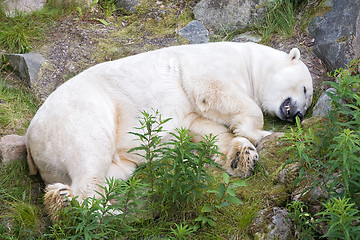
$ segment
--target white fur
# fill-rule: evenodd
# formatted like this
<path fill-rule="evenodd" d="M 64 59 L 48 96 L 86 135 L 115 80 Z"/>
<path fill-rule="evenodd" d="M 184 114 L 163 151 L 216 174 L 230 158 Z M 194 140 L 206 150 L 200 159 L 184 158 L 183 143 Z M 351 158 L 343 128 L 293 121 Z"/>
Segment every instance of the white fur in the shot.
<path fill-rule="evenodd" d="M 212 133 L 218 134 L 220 150 L 228 157 L 216 159 L 228 172 L 236 176 L 246 177 L 250 174 L 257 159 L 257 155 L 254 144 L 270 132 L 263 131 L 263 111 L 279 116 L 279 107 L 285 98 L 292 97 L 299 111 L 304 113 L 311 103 L 312 89 L 312 81 L 308 70 L 300 60 L 300 52 L 296 49 L 289 54 L 264 46 L 252 43 L 236 43 L 225 42 L 199 45 L 190 45 L 171 47 L 132 56 L 118 60 L 99 64 L 81 73 L 62 85 L 48 97 L 31 122 L 26 137 L 29 165 L 33 175 L 38 169 L 46 184 L 61 183 L 69 185 L 72 193 L 82 198 L 94 195 L 98 184 L 103 184 L 105 176 L 127 179 L 144 159 L 126 152 L 139 144 L 129 132 L 139 125 L 138 118 L 143 110 L 157 109 L 164 118 L 173 118 L 166 124 L 165 129 L 172 131 L 177 127 L 183 126 L 200 135 Z M 306 95 L 303 88 L 307 89 Z"/>

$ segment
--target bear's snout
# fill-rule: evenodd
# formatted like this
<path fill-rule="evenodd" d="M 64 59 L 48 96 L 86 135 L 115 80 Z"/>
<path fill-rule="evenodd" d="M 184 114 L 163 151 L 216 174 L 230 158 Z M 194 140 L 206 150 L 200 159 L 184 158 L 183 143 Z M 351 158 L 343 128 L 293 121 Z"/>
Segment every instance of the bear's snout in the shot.
<path fill-rule="evenodd" d="M 296 102 L 293 101 L 291 97 L 287 98 L 287 100 L 286 98 L 280 106 L 280 111 L 279 117 L 281 120 L 285 120 L 291 122 L 295 122 L 296 117 L 299 117 L 301 121 L 305 115 L 299 111 L 297 106 Z"/>

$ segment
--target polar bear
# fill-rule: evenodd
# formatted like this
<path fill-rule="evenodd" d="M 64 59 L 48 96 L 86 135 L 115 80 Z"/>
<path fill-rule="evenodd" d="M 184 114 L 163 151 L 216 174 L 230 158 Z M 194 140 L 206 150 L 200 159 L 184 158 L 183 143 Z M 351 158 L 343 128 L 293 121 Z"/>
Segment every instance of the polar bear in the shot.
<path fill-rule="evenodd" d="M 63 84 L 49 96 L 40 108 L 29 125 L 26 136 L 26 143 L 28 154 L 28 162 L 31 174 L 39 173 L 47 185 L 44 204 L 51 213 L 62 206 L 65 196 L 77 196 L 81 199 L 95 195 L 95 191 L 101 191 L 98 185 L 103 184 L 106 177 L 113 177 L 125 180 L 129 178 L 137 166 L 145 160 L 128 151 L 139 144 L 129 132 L 140 126 L 138 120 L 142 110 L 157 109 L 164 118 L 172 118 L 164 128 L 171 131 L 179 127 L 186 127 L 198 136 L 212 133 L 217 135 L 219 148 L 226 158 L 219 156 L 216 160 L 230 174 L 234 176 L 246 177 L 251 174 L 258 157 L 255 146 L 258 141 L 271 133 L 263 130 L 263 111 L 285 120 L 294 121 L 296 116 L 303 117 L 312 100 L 313 89 L 311 76 L 306 66 L 300 59 L 300 51 L 294 47 L 289 54 L 269 47 L 253 43 L 220 42 L 197 45 L 188 45 L 169 47 L 99 64 L 88 69 Z"/>

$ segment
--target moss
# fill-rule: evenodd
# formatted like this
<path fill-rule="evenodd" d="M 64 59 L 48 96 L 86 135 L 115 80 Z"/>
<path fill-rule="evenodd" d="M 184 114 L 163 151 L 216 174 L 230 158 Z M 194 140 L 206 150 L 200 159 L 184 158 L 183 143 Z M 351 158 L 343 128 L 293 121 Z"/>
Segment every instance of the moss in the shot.
<path fill-rule="evenodd" d="M 347 37 L 343 36 L 342 36 L 335 41 L 338 43 L 343 43 L 347 41 L 349 39 Z"/>

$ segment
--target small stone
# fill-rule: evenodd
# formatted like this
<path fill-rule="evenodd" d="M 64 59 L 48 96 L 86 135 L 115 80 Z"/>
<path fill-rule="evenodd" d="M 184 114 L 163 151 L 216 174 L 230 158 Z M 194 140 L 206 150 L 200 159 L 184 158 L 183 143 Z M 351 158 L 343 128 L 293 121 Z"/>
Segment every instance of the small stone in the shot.
<path fill-rule="evenodd" d="M 23 136 L 15 135 L 6 135 L 0 139 L 0 157 L 2 158 L 2 162 L 5 163 L 12 162 L 10 161 L 22 160 L 26 159 L 26 152 L 25 139 Z"/>
<path fill-rule="evenodd" d="M 197 20 L 191 21 L 188 25 L 183 28 L 179 30 L 178 34 L 189 40 L 190 40 L 190 44 L 198 44 L 205 43 L 209 42 L 209 32 L 201 22 Z"/>

